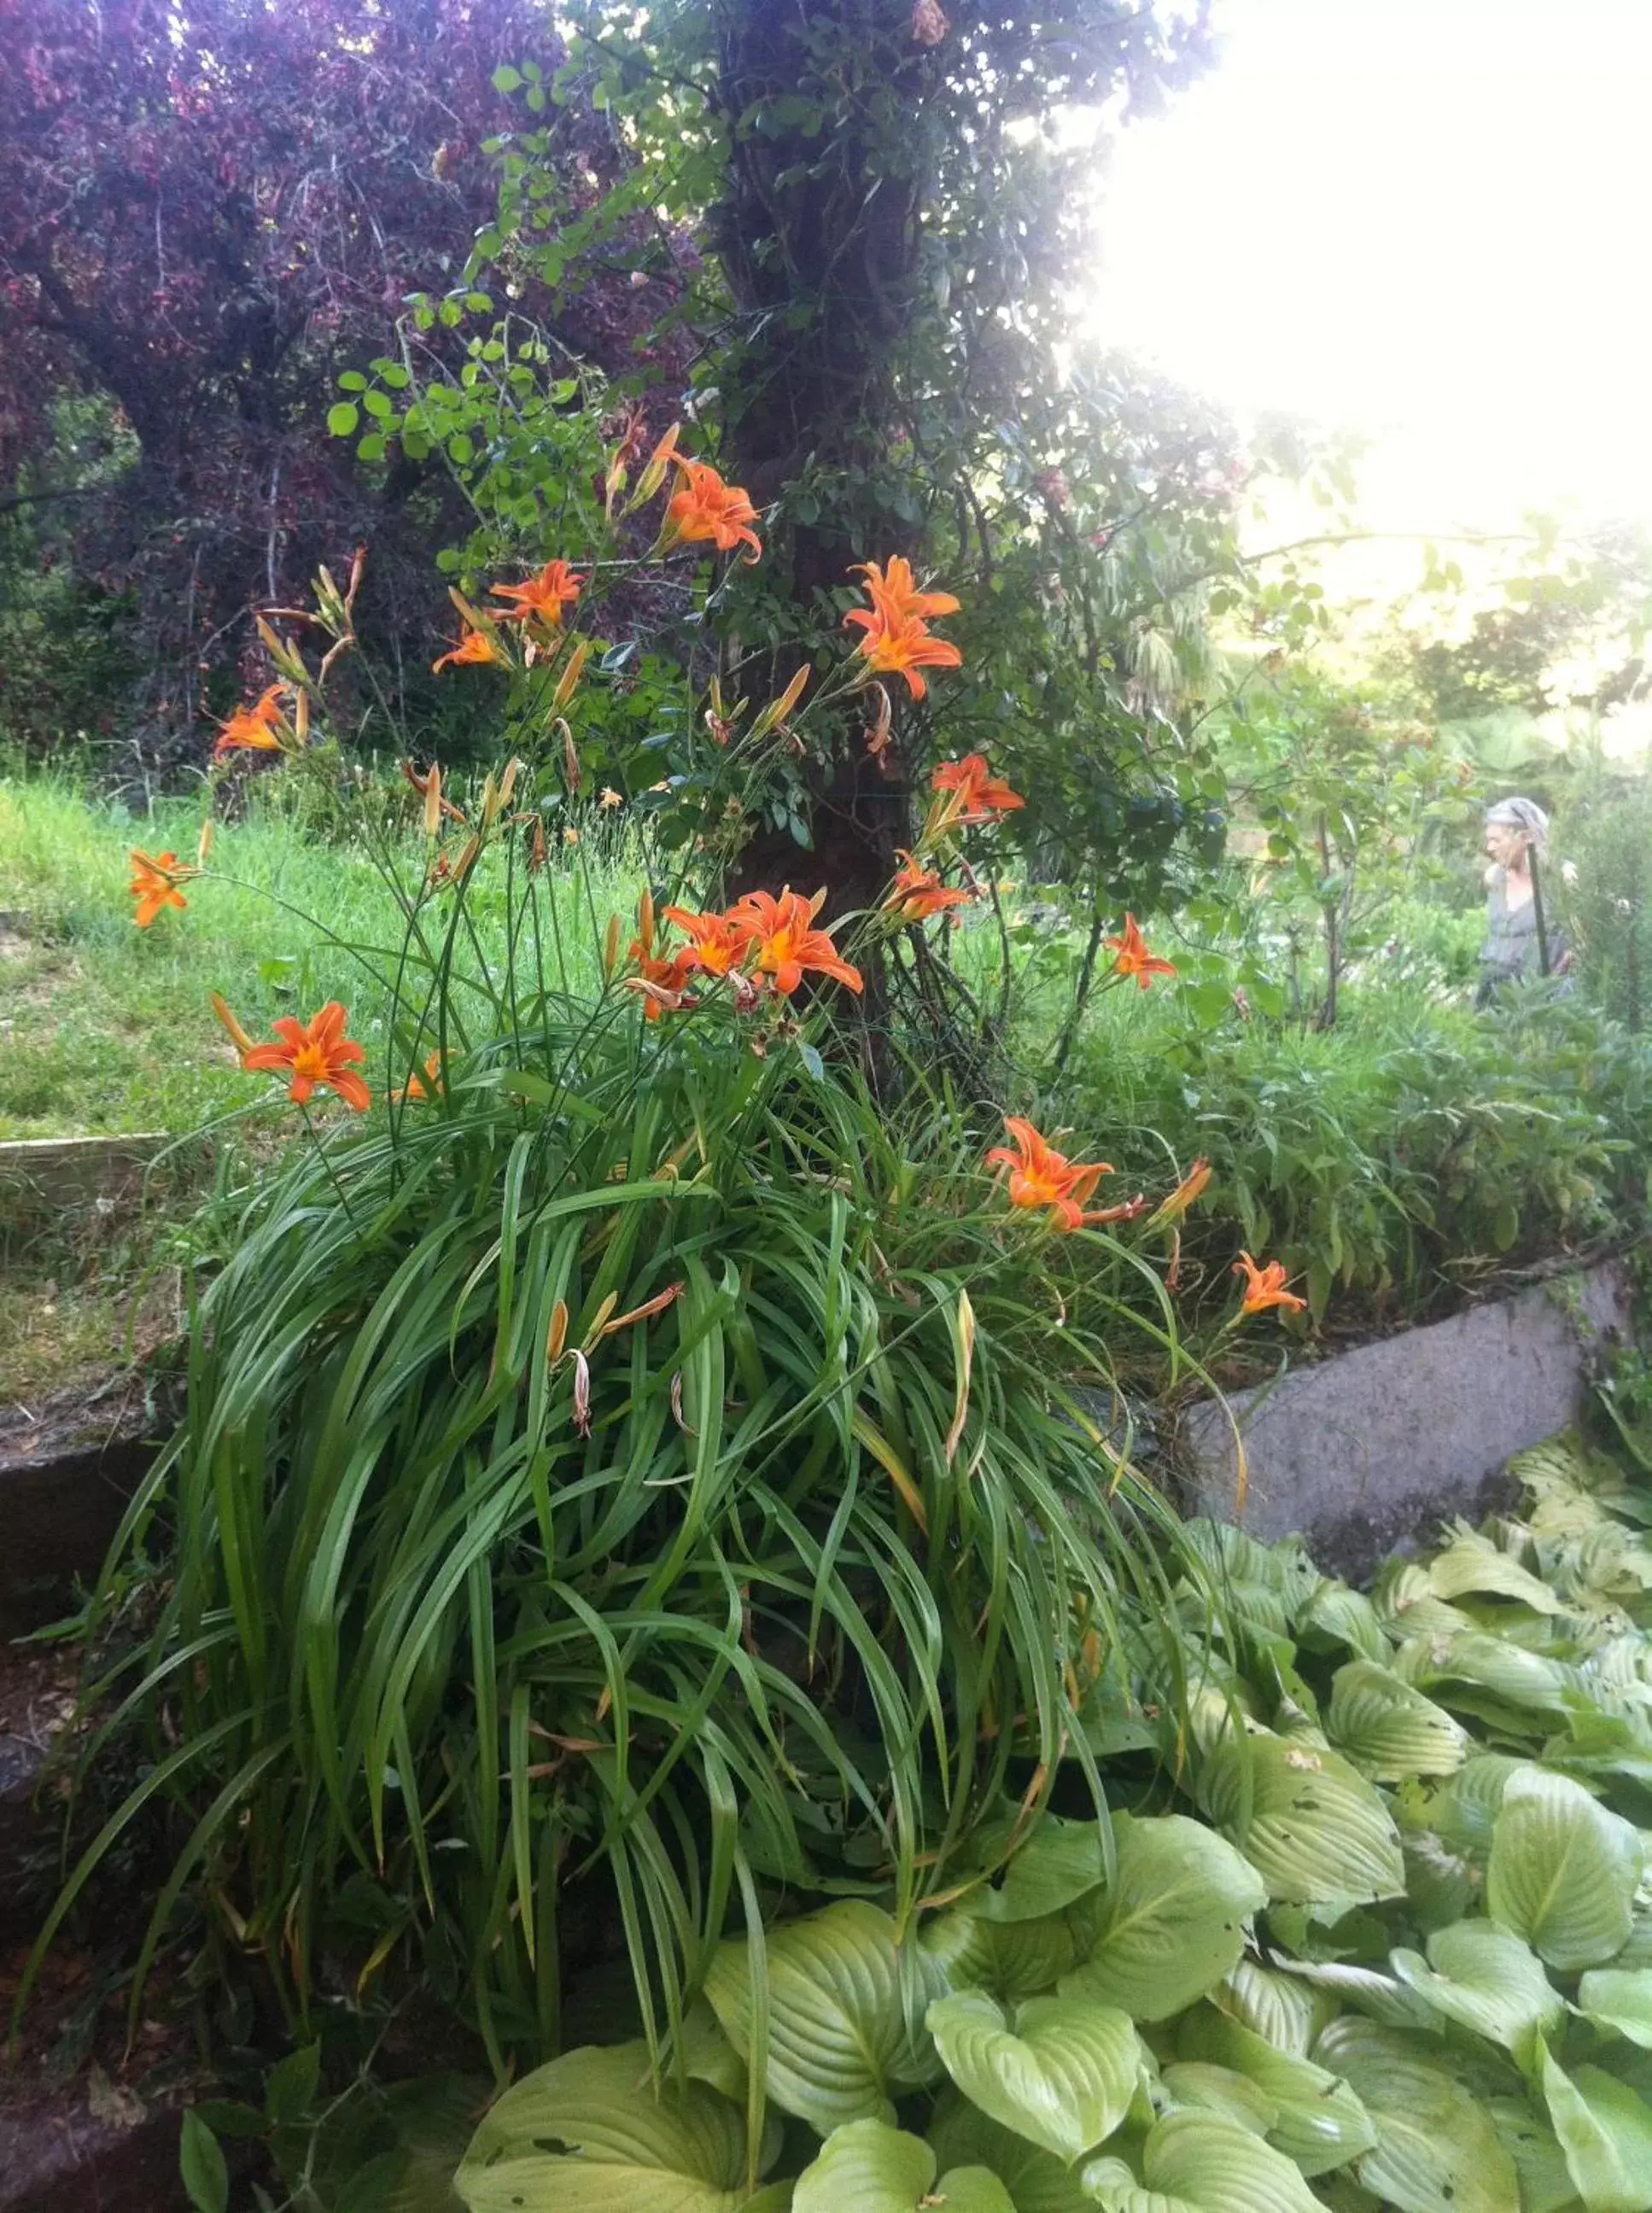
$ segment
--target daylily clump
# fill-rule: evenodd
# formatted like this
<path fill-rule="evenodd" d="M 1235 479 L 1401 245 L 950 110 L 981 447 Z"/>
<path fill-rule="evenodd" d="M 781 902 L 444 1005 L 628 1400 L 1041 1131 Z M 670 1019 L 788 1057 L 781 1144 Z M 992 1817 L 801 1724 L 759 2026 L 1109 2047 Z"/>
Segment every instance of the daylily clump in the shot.
<path fill-rule="evenodd" d="M 790 996 L 808 972 L 830 977 L 857 992 L 863 988 L 860 972 L 841 956 L 828 931 L 814 926 L 826 894 L 824 887 L 809 900 L 787 887 L 778 897 L 760 890 L 747 894 L 722 912 L 698 912 L 674 905 L 663 909 L 661 918 L 672 922 L 690 941 L 667 954 L 655 953 L 653 902 L 645 893 L 640 910 L 638 931 L 628 954 L 636 972 L 624 980 L 626 986 L 645 998 L 649 1016 L 692 1003 L 684 988 L 695 975 L 730 979 L 741 1008 L 754 1004 L 759 990 L 766 987 L 780 997 Z"/>

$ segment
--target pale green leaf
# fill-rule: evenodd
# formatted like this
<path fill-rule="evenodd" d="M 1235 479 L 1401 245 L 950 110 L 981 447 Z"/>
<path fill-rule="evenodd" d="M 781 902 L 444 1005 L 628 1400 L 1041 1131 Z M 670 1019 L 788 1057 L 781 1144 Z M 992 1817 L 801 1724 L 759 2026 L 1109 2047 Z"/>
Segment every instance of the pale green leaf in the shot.
<path fill-rule="evenodd" d="M 1206 2061 L 1177 2062 L 1161 2070 L 1161 2085 L 1173 2106 L 1192 2107 L 1218 2113 L 1265 2138 L 1279 2120 L 1279 2106 L 1256 2082 L 1232 2069 Z"/>
<path fill-rule="evenodd" d="M 1386 1665 L 1392 1649 L 1370 1599 L 1343 1584 L 1327 1580 L 1316 1588 L 1305 1619 L 1326 1638 L 1342 1643 L 1359 1657 Z"/>
<path fill-rule="evenodd" d="M 1070 1906 L 1103 1883 L 1106 1869 L 1103 1840 L 1099 1822 L 1045 1819 L 1019 1849 L 1002 1872 L 967 1895 L 963 1910 L 978 1917 L 1006 1923 L 1042 1918 Z"/>
<path fill-rule="evenodd" d="M 1362 1902 L 1400 1893 L 1404 1887 L 1404 1866 L 1397 1832 L 1387 1808 L 1371 1785 L 1341 1756 L 1261 1734 L 1238 1743 L 1230 1735 L 1210 1752 L 1198 1779 L 1198 1798 L 1213 1821 L 1261 1875 L 1273 1899 L 1295 1903 Z M 1248 1822 L 1244 1818 L 1247 1765 L 1252 1794 Z"/>
<path fill-rule="evenodd" d="M 993 2119 L 1066 2161 L 1074 2160 L 1110 2136 L 1128 2113 L 1143 2062 L 1142 2046 L 1127 2015 L 1090 2000 L 1064 1997 L 1031 1999 L 1017 2009 L 1012 2029 L 997 2004 L 982 1991 L 964 1991 L 936 2002 L 928 2009 L 925 2021 L 950 2076 L 967 2098 Z"/>
<path fill-rule="evenodd" d="M 769 2094 L 782 2109 L 808 2120 L 824 2137 L 844 2122 L 863 2119 L 893 2121 L 892 2091 L 924 2079 L 926 2070 L 911 2046 L 901 1997 L 893 1923 L 887 1914 L 863 1900 L 844 1900 L 771 1930 L 766 1940 L 769 1995 L 765 2076 Z M 742 2058 L 749 2058 L 752 2034 L 748 1954 L 743 1939 L 719 1947 L 706 1978 L 706 1994 L 728 2040 Z"/>
<path fill-rule="evenodd" d="M 1320 2213 L 1319 2204 L 1295 2166 L 1245 2128 L 1215 2114 L 1179 2111 L 1166 2117 L 1149 2134 L 1143 2151 L 1143 2188 L 1099 2180 L 1094 2186 L 1096 2201 L 1113 2213 Z"/>
<path fill-rule="evenodd" d="M 1576 2189 L 1591 2213 L 1645 2213 L 1652 2205 L 1652 2109 L 1628 2086 L 1594 2065 L 1579 2066 L 1569 2076 L 1540 2045 L 1540 2085 Z"/>
<path fill-rule="evenodd" d="M 1563 2148 L 1547 2122 L 1522 2099 L 1498 2096 L 1485 2100 L 1500 2139 L 1515 2161 L 1520 2188 L 1521 2213 L 1563 2213 L 1563 2209 L 1576 2208 L 1578 2203 Z"/>
<path fill-rule="evenodd" d="M 791 2213 L 911 2213 L 929 2198 L 936 2170 L 936 2155 L 926 2143 L 874 2119 L 844 2124 L 830 2132 L 814 2161 L 802 2172 L 795 2186 Z"/>
<path fill-rule="evenodd" d="M 1426 1571 L 1433 1594 L 1448 1602 L 1470 1594 L 1491 1595 L 1515 1600 L 1540 1613 L 1551 1615 L 1562 1610 L 1561 1603 L 1551 1589 L 1489 1539 L 1460 1523 L 1454 1541 L 1434 1557 Z"/>
<path fill-rule="evenodd" d="M 1114 1820 L 1116 1875 L 1101 1896 L 1100 1926 L 1088 1959 L 1063 1981 L 1063 1993 L 1082 1995 L 1121 2008 L 1133 2018 L 1152 2021 L 1167 2018 L 1202 1996 L 1235 1966 L 1244 1951 L 1246 1920 L 1266 1903 L 1266 1887 L 1247 1860 L 1212 1829 L 1181 1815 L 1140 1820 L 1120 1814 Z"/>
<path fill-rule="evenodd" d="M 1310 2177 L 1329 2172 L 1372 2149 L 1377 2137 L 1356 2094 L 1332 2071 L 1309 2059 L 1275 2048 L 1237 2020 L 1208 2005 L 1191 2010 L 1178 2029 L 1177 2058 L 1228 2068 L 1253 2082 L 1276 2107 L 1276 2117 L 1266 2132 L 1268 2142 Z"/>
<path fill-rule="evenodd" d="M 1490 1920 L 1466 1920 L 1435 1932 L 1427 1940 L 1427 1960 L 1410 1950 L 1397 1950 L 1391 1955 L 1395 1972 L 1440 2014 L 1512 2051 L 1531 2029 L 1551 2030 L 1564 2016 L 1564 2002 L 1551 1985 L 1540 1961 L 1523 1941 Z"/>
<path fill-rule="evenodd" d="M 1305 2058 L 1320 2027 L 1338 2009 L 1334 2002 L 1324 2003 L 1304 1981 L 1246 1958 L 1210 1995 L 1212 2003 L 1277 2050 Z"/>
<path fill-rule="evenodd" d="M 1385 1667 L 1356 1659 L 1340 1668 L 1333 1680 L 1330 1703 L 1325 1715 L 1325 1731 L 1332 1744 L 1369 1777 L 1383 1782 L 1451 1773 L 1463 1765 L 1469 1742 L 1466 1733 L 1452 1716 Z"/>
<path fill-rule="evenodd" d="M 984 2167 L 998 2179 L 1008 2192 L 1015 2213 L 1092 2213 L 1094 2200 L 1087 2195 L 1079 2173 L 1064 2161 L 998 2124 L 950 2088 L 942 2093 L 927 2133 L 943 2173 L 962 2168 Z"/>
<path fill-rule="evenodd" d="M 1613 2032 L 1644 2049 L 1652 2049 L 1652 1968 L 1625 1969 L 1612 1966 L 1591 1970 L 1582 1976 L 1577 1996 L 1578 2009 L 1590 2021 Z"/>
<path fill-rule="evenodd" d="M 1643 1865 L 1641 1839 L 1634 1826 L 1601 1806 L 1575 1780 L 1530 1768 L 1509 1778 L 1495 1821 L 1486 1881 L 1486 1906 L 1491 1917 L 1525 1938 L 1548 1964 L 1564 1972 L 1598 1965 L 1610 1959 L 1627 1941 L 1632 1923 L 1631 1905 Z"/>
<path fill-rule="evenodd" d="M 1072 1909 L 1037 1919 L 1006 1923 L 981 1919 L 962 1906 L 930 1917 L 919 1933 L 917 1953 L 925 1988 L 934 1997 L 966 1988 L 985 1989 L 1006 2004 L 1050 1991 L 1087 1954 L 1093 1937 L 1094 1918 L 1082 1900 Z"/>
<path fill-rule="evenodd" d="M 1343 2077 L 1358 2096 L 1376 2131 L 1376 2146 L 1356 2161 L 1356 2173 L 1360 2185 L 1404 2213 L 1521 2213 L 1516 2170 L 1487 2109 L 1454 2078 L 1449 2058 L 1423 2039 L 1346 2015 L 1330 2025 L 1316 2044 L 1314 2058 Z"/>
<path fill-rule="evenodd" d="M 454 2178 L 454 2191 L 472 2213 L 741 2213 L 753 2200 L 747 2186 L 747 2131 L 743 2112 L 717 2093 L 695 2082 L 683 2089 L 651 2084 L 646 2045 L 637 2044 L 576 2050 L 529 2075 L 504 2093 L 479 2125 Z"/>
<path fill-rule="evenodd" d="M 936 2186 L 935 2202 L 948 2213 L 1019 2213 L 1003 2182 L 984 2166 L 952 2167 L 941 2176 Z M 845 2213 L 840 2206 L 834 2213 Z"/>

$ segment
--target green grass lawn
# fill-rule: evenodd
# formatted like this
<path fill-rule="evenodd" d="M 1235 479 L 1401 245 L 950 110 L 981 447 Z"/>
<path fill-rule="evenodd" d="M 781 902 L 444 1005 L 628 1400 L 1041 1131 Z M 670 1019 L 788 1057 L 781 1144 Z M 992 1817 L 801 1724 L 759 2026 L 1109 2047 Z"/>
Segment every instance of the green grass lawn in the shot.
<path fill-rule="evenodd" d="M 147 930 L 136 929 L 126 886 L 131 847 L 193 856 L 201 816 L 189 802 L 161 803 L 148 819 L 89 798 L 63 781 L 0 779 L 0 908 L 27 915 L 0 947 L 0 1139 L 148 1131 L 181 1134 L 277 1096 L 268 1077 L 244 1074 L 210 1008 L 210 994 L 221 992 L 255 1037 L 279 1014 L 310 1015 L 330 997 L 344 1002 L 375 1089 L 387 1079 L 387 988 L 403 930 L 394 899 L 364 844 L 324 843 L 271 810 L 216 831 L 207 877 L 186 888 L 187 910 L 164 909 Z M 576 852 L 554 857 L 543 960 L 552 974 L 561 957 L 572 979 L 595 984 L 595 940 L 610 911 L 633 912 L 638 879 L 621 850 L 602 857 L 594 831 Z M 471 902 L 478 937 L 461 949 L 465 966 L 503 960 L 503 891 L 496 906 L 485 876 Z M 420 863 L 411 821 L 394 848 L 410 881 Z M 494 853 L 483 867 L 500 873 L 503 860 Z"/>
<path fill-rule="evenodd" d="M 302 1128 L 273 1078 L 244 1072 L 209 1003 L 219 991 L 255 1037 L 283 1013 L 308 1017 L 332 997 L 344 1003 L 375 1094 L 406 1071 L 390 1068 L 387 985 L 403 930 L 396 900 L 365 844 L 327 841 L 281 813 L 277 796 L 259 794 L 247 820 L 216 829 L 209 875 L 187 887 L 186 910 L 164 909 L 147 930 L 135 928 L 127 887 L 131 848 L 193 856 L 201 821 L 198 805 L 172 801 L 141 818 L 52 776 L 0 777 L 0 911 L 14 918 L 0 926 L 0 1140 L 158 1131 L 180 1139 L 207 1126 L 245 1158 L 273 1155 Z M 27 1404 L 166 1335 L 178 1320 L 167 1264 L 178 1222 L 192 1213 L 210 1155 L 205 1148 L 182 1146 L 135 1205 L 31 1213 L 0 1202 L 0 1400 Z M 594 991 L 600 931 L 613 911 L 631 923 L 641 876 L 617 825 L 591 821 L 574 850 L 554 844 L 546 881 L 545 967 Z M 477 929 L 459 957 L 467 972 L 503 962 L 503 858 L 485 859 L 468 905 Z M 416 881 L 423 863 L 413 795 L 379 784 L 365 795 L 407 882 Z M 323 1123 L 349 1112 L 330 1100 L 315 1109 Z"/>

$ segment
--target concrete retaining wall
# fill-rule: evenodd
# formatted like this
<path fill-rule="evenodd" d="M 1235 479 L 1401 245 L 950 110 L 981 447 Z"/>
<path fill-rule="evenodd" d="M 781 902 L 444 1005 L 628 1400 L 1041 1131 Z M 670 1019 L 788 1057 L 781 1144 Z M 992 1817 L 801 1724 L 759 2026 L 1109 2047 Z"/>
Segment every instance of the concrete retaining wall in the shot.
<path fill-rule="evenodd" d="M 1582 1405 L 1586 1353 L 1605 1336 L 1630 1329 L 1630 1285 L 1621 1263 L 1607 1262 L 1429 1326 L 1369 1344 L 1233 1397 L 1228 1405 L 1242 1440 L 1248 1481 L 1241 1506 L 1233 1434 L 1227 1413 L 1213 1402 L 1197 1405 L 1183 1418 L 1180 1441 L 1194 1510 L 1235 1521 L 1265 1539 L 1301 1533 L 1322 1564 L 1350 1576 L 1368 1572 L 1399 1538 L 1424 1533 L 1449 1514 L 1482 1512 L 1503 1462 L 1571 1423 Z"/>

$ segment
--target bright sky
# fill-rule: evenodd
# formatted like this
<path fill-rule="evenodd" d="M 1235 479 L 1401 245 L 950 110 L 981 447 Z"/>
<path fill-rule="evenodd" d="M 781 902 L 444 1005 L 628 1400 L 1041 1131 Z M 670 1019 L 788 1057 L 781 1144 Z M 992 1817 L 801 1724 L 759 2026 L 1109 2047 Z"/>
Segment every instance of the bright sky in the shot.
<path fill-rule="evenodd" d="M 1117 144 L 1104 229 L 1106 268 L 1092 326 L 1100 338 L 1138 351 L 1238 413 L 1279 409 L 1371 432 L 1377 442 L 1362 475 L 1362 521 L 1384 528 L 1501 527 L 1533 506 L 1652 521 L 1652 0 L 1216 0 L 1226 52 L 1215 73 L 1180 96 L 1164 119 L 1127 129 Z"/>

